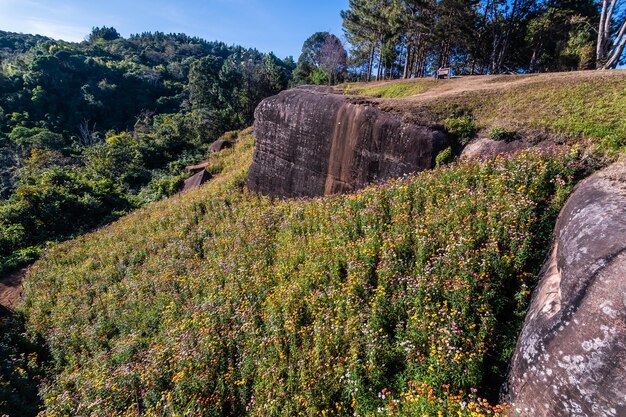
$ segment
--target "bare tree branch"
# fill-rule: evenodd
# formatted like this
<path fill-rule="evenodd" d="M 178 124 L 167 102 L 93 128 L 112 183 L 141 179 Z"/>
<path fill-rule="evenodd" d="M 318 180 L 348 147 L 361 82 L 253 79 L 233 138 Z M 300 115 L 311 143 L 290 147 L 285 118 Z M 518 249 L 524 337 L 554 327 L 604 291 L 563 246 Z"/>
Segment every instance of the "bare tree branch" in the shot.
<path fill-rule="evenodd" d="M 85 119 L 81 123 L 78 128 L 79 130 L 79 143 L 83 146 L 89 146 L 95 143 L 98 140 L 94 134 L 96 126 L 95 122 L 91 128 L 89 125 L 89 121 Z"/>

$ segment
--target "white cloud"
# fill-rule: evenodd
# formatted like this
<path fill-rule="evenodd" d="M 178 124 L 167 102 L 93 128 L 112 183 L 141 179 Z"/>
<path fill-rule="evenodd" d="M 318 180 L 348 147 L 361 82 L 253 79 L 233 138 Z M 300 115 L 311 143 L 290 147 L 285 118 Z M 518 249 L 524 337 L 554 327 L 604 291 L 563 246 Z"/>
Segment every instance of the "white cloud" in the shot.
<path fill-rule="evenodd" d="M 68 41 L 81 41 L 90 33 L 90 27 L 82 24 L 70 24 L 66 23 L 68 16 L 73 16 L 75 11 L 69 7 L 60 5 L 52 6 L 50 2 L 46 2 L 35 0 L 0 0 L 0 29 L 7 31 L 44 35 L 56 39 L 60 39 Z"/>
<path fill-rule="evenodd" d="M 28 27 L 33 29 L 28 30 L 33 33 L 40 34 L 56 39 L 61 39 L 67 41 L 73 41 L 78 42 L 84 40 L 91 30 L 90 27 L 84 26 L 78 26 L 62 24 L 55 22 L 36 19 L 26 20 L 25 24 Z"/>

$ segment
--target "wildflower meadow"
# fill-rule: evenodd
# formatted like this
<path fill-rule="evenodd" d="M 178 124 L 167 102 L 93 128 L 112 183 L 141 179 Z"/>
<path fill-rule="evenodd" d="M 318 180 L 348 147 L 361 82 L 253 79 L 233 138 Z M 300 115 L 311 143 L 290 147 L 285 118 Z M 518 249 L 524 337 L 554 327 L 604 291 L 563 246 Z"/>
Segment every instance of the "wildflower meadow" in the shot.
<path fill-rule="evenodd" d="M 527 151 L 514 156 L 501 156 L 482 162 L 451 163 L 434 170 L 376 185 L 355 194 L 318 199 L 274 200 L 247 192 L 244 186 L 254 147 L 250 132 L 245 131 L 234 149 L 222 152 L 213 161 L 214 180 L 202 188 L 149 205 L 107 227 L 48 250 L 27 277 L 25 309 L 30 335 L 46 343 L 51 355 L 51 376 L 43 381 L 44 408 L 41 417 L 82 416 L 467 416 L 508 415 L 507 404 L 498 404 L 498 393 L 540 266 L 547 251 L 554 222 L 576 180 L 579 164 L 576 149 Z"/>

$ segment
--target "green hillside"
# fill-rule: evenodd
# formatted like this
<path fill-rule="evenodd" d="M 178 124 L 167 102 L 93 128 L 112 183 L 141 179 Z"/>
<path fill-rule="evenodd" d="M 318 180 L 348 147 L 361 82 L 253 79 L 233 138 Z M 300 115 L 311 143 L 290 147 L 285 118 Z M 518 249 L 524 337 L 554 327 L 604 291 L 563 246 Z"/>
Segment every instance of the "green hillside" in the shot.
<path fill-rule="evenodd" d="M 517 381 L 511 359 L 561 210 L 578 181 L 626 155 L 626 70 L 615 70 L 626 62 L 626 0 L 498 1 L 487 0 L 296 2 L 197 2 L 56 2 L 56 6 L 0 0 L 0 8 L 18 28 L 72 32 L 107 18 L 129 31 L 176 27 L 224 38 L 225 43 L 182 34 L 148 31 L 123 37 L 114 27 L 94 27 L 83 41 L 73 42 L 0 30 L 0 417 L 506 417 L 514 413 L 499 395 L 505 381 Z M 311 178 L 284 178 L 287 182 L 313 184 L 340 171 L 341 189 L 354 189 L 345 176 L 381 179 L 412 166 L 435 169 L 374 183 L 355 193 L 313 198 L 275 199 L 250 192 L 245 183 L 261 183 L 247 174 L 254 158 L 256 114 L 260 171 L 312 172 Z M 563 415 L 583 407 L 576 398 L 585 397 L 592 410 L 624 406 L 604 392 L 571 382 L 587 369 L 600 369 L 593 360 L 560 378 L 550 368 L 557 400 L 545 401 Z M 198 189 L 181 192 L 200 178 L 208 180 Z M 510 401 L 524 408 L 511 382 Z M 296 53 L 283 59 L 263 49 Z M 306 33 L 313 26 L 343 31 Z M 532 389 L 532 399 L 542 398 L 543 388 Z M 301 51 L 292 45 L 302 37 Z"/>
<path fill-rule="evenodd" d="M 149 205 L 101 230 L 50 249 L 27 277 L 25 311 L 31 333 L 47 343 L 52 355 L 53 375 L 41 390 L 46 404 L 42 416 L 90 415 L 95 416 L 208 416 L 241 415 L 275 416 L 380 415 L 484 415 L 504 410 L 484 403 L 482 398 L 496 398 L 537 271 L 547 249 L 554 219 L 574 183 L 579 164 L 576 150 L 528 151 L 514 157 L 499 157 L 483 163 L 460 163 L 374 187 L 354 195 L 312 200 L 273 201 L 242 190 L 254 144 L 249 132 L 244 132 L 238 145 L 215 159 L 211 171 L 220 172 L 208 186 Z"/>
<path fill-rule="evenodd" d="M 549 74 L 503 75 L 498 76 L 462 77 L 450 80 L 415 79 L 374 83 L 355 83 L 342 86 L 346 94 L 355 94 L 384 99 L 374 101 L 383 108 L 401 113 L 408 119 L 418 123 L 449 125 L 450 121 L 470 121 L 477 129 L 484 129 L 487 137 L 492 129 L 504 129 L 539 140 L 560 135 L 560 139 L 588 140 L 586 145 L 602 153 L 617 153 L 626 146 L 626 120 L 623 116 L 626 106 L 626 71 L 592 71 Z"/>

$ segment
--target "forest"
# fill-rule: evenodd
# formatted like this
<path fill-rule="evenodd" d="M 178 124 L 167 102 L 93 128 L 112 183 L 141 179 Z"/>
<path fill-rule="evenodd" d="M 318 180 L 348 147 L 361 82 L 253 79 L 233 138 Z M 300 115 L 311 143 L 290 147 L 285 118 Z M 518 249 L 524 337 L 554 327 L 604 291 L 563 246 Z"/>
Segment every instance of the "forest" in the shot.
<path fill-rule="evenodd" d="M 0 271 L 16 267 L 37 257 L 48 242 L 70 237 L 107 223 L 140 206 L 178 191 L 184 178 L 184 166 L 203 157 L 211 143 L 225 132 L 250 126 L 256 104 L 287 87 L 295 63 L 281 60 L 274 55 L 179 34 L 147 33 L 122 38 L 114 28 L 94 28 L 84 43 L 69 43 L 36 36 L 0 32 Z"/>
<path fill-rule="evenodd" d="M 352 77 L 362 80 L 424 77 L 443 67 L 451 67 L 456 75 L 544 72 L 615 68 L 619 63 L 626 41 L 626 25 L 623 2 L 608 0 L 353 0 L 349 0 L 350 8 L 342 13 L 345 33 L 351 47 L 350 70 Z"/>

